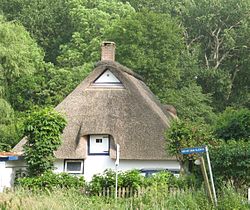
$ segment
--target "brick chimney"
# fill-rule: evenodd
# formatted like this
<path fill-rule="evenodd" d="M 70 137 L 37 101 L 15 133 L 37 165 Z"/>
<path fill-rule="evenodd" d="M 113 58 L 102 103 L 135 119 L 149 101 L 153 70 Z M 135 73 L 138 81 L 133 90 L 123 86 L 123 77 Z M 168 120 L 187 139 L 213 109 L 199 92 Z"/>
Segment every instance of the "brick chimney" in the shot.
<path fill-rule="evenodd" d="M 104 41 L 101 46 L 101 60 L 104 60 L 115 61 L 115 43 L 110 41 Z"/>

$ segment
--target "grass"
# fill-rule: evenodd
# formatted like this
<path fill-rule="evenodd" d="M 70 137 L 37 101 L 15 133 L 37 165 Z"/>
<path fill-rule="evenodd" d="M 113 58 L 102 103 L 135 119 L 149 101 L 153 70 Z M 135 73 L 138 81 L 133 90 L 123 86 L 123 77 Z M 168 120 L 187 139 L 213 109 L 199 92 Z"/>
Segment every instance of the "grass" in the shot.
<path fill-rule="evenodd" d="M 216 209 L 207 200 L 204 190 L 189 191 L 191 190 L 181 191 L 177 193 L 160 192 L 158 191 L 152 190 L 137 198 L 118 198 L 117 203 L 114 198 L 109 198 L 94 196 L 87 196 L 73 189 L 59 189 L 51 192 L 47 191 L 33 192 L 23 189 L 18 189 L 14 191 L 7 191 L 0 194 L 0 210 L 7 210 L 9 209 L 14 210 L 16 209 L 21 210 L 46 210 L 50 209 L 59 210 L 85 209 L 106 210 L 115 209 L 119 210 L 132 209 L 130 210 L 139 209 L 144 210 L 148 209 L 157 210 L 161 209 L 174 210 L 188 210 L 186 209 L 195 210 L 209 210 Z M 246 210 L 250 209 L 250 205 L 247 204 L 247 200 L 241 195 L 237 193 L 231 188 L 225 188 L 220 193 L 218 205 L 218 210 Z"/>

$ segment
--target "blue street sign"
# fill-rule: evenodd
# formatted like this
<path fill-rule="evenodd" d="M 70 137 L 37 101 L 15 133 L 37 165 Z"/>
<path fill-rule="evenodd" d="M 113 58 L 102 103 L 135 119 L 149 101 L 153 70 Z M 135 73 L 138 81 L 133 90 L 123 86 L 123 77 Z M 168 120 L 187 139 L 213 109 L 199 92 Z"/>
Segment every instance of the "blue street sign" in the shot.
<path fill-rule="evenodd" d="M 206 152 L 206 151 L 205 147 L 195 147 L 193 148 L 185 148 L 181 149 L 181 153 L 184 154 L 189 154 L 198 153 L 202 153 Z"/>
<path fill-rule="evenodd" d="M 18 160 L 18 156 L 10 156 L 9 155 L 8 160 Z"/>

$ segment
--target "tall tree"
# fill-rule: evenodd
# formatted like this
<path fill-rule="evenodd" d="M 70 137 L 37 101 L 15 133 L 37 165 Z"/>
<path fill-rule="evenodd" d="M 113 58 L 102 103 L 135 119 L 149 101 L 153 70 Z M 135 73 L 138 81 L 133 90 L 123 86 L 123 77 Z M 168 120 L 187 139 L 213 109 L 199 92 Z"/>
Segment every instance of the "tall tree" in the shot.
<path fill-rule="evenodd" d="M 9 103 L 5 100 L 1 98 L 0 99 L 0 142 L 0 151 L 6 151 L 10 150 L 13 145 L 18 142 L 17 141 L 18 137 L 16 127 L 14 115 L 14 111 L 11 107 Z"/>
<path fill-rule="evenodd" d="M 9 22 L 5 21 L 4 17 L 0 15 L 0 91 L 0 110 L 1 114 L 0 127 L 1 132 L 0 137 L 0 144 L 5 145 L 5 146 L 1 148 L 5 150 L 8 149 L 8 145 L 13 146 L 18 139 L 17 122 L 12 107 L 15 103 L 16 97 L 15 99 L 16 94 L 11 90 L 16 88 L 16 83 L 20 78 L 24 78 L 32 74 L 43 65 L 43 55 L 42 51 L 38 48 L 36 43 L 30 36 L 28 32 L 24 28 L 24 27 L 17 23 Z"/>
<path fill-rule="evenodd" d="M 88 0 L 84 1 L 76 0 L 68 0 L 68 6 L 71 12 L 69 12 L 74 31 L 70 42 L 66 44 L 61 47 L 61 54 L 58 58 L 59 66 L 68 67 L 76 67 L 85 65 L 84 68 L 90 67 L 87 63 L 95 62 L 99 59 L 100 55 L 99 51 L 100 45 L 104 38 L 104 34 L 108 29 L 113 27 L 114 23 L 127 16 L 134 12 L 133 8 L 130 5 L 121 3 L 117 0 L 113 0 L 109 1 L 105 0 L 100 0 L 94 1 Z"/>
<path fill-rule="evenodd" d="M 199 59 L 202 70 L 198 77 L 198 83 L 202 86 L 204 91 L 212 94 L 215 107 L 220 111 L 230 104 L 242 104 L 248 107 L 249 103 L 249 86 L 250 82 L 249 71 L 249 52 L 250 47 L 249 32 L 250 17 L 249 13 L 250 9 L 250 2 L 247 0 L 195 0 L 193 1 L 180 1 L 177 3 L 178 7 L 178 15 L 182 22 L 186 30 L 185 33 L 185 37 L 187 48 L 191 51 L 199 49 Z"/>
<path fill-rule="evenodd" d="M 169 88 L 175 87 L 180 78 L 180 70 L 179 65 L 180 57 L 184 48 L 184 44 L 182 40 L 182 29 L 179 28 L 175 20 L 171 19 L 169 15 L 162 15 L 151 12 L 145 11 L 140 13 L 136 13 L 132 16 L 125 18 L 116 24 L 117 25 L 107 32 L 107 39 L 114 40 L 117 44 L 117 60 L 121 63 L 131 68 L 141 75 L 154 93 L 161 95 Z"/>
<path fill-rule="evenodd" d="M 24 77 L 35 72 L 43 63 L 43 53 L 38 47 L 34 40 L 30 37 L 29 33 L 24 29 L 24 27 L 16 23 L 6 22 L 1 15 L 0 18 L 0 85 L 4 91 L 4 96 L 8 101 L 9 95 L 8 91 L 10 87 L 15 85 L 15 81 L 17 78 Z"/>
<path fill-rule="evenodd" d="M 106 37 L 110 40 L 114 40 L 117 44 L 117 60 L 121 63 L 131 68 L 142 76 L 149 87 L 160 99 L 163 103 L 171 103 L 177 107 L 178 115 L 181 117 L 189 116 L 190 120 L 196 117 L 202 118 L 207 120 L 212 118 L 212 109 L 209 104 L 210 100 L 209 95 L 203 94 L 201 88 L 196 83 L 196 79 L 198 68 L 196 58 L 186 50 L 183 38 L 183 28 L 179 26 L 178 21 L 165 14 L 159 14 L 145 10 L 143 12 L 139 12 L 125 18 L 119 22 L 107 32 Z"/>
<path fill-rule="evenodd" d="M 56 57 L 57 57 L 59 53 L 59 48 L 61 44 L 65 44 L 69 41 L 72 34 L 72 26 L 71 21 L 69 15 L 69 8 L 66 0 L 26 0 L 0 0 L 0 11 L 1 9 L 9 21 L 10 20 L 18 21 L 26 27 L 27 31 L 29 31 L 31 35 L 45 51 L 45 61 L 56 63 Z"/>

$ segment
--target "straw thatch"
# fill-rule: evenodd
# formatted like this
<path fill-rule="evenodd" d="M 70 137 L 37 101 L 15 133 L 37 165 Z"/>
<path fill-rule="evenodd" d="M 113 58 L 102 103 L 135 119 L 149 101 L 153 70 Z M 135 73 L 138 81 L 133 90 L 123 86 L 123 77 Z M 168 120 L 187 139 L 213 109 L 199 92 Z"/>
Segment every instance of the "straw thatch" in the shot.
<path fill-rule="evenodd" d="M 79 159 L 86 158 L 87 152 L 87 145 L 88 135 L 93 134 L 109 134 L 111 138 L 110 154 L 111 158 L 115 158 L 115 145 L 119 142 L 121 150 L 120 159 L 155 160 L 160 160 L 173 159 L 166 155 L 164 135 L 165 130 L 170 126 L 170 120 L 176 116 L 171 110 L 169 106 L 163 106 L 144 83 L 141 77 L 129 69 L 113 61 L 99 61 L 92 73 L 67 96 L 55 109 L 64 114 L 65 114 L 68 123 L 64 130 L 62 138 L 63 143 L 55 153 L 56 157 L 62 159 Z M 109 70 L 122 82 L 123 86 L 103 87 L 93 85 L 93 83 L 105 70 Z M 25 142 L 24 138 L 13 150 L 20 153 Z"/>

